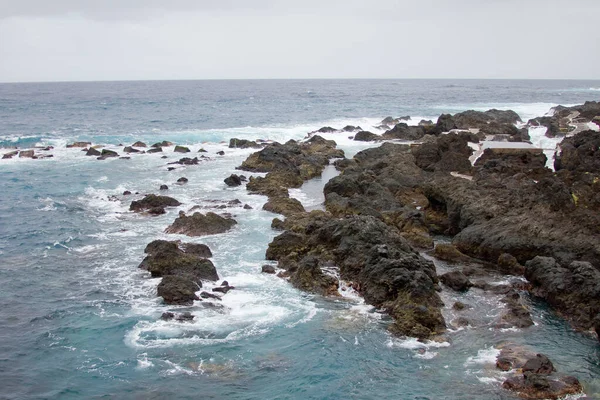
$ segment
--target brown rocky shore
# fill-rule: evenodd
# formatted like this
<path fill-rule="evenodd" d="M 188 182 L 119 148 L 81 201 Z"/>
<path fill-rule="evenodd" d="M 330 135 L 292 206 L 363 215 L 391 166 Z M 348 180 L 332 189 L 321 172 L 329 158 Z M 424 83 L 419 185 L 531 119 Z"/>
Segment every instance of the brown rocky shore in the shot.
<path fill-rule="evenodd" d="M 335 152 L 335 144 L 313 135 L 304 145 L 294 142 L 270 145 L 249 157 L 241 166 L 243 170 L 269 172 L 265 178 L 251 178 L 247 189 L 270 197 L 265 209 L 283 214 L 286 220 L 274 219 L 273 228 L 282 231 L 269 245 L 265 258 L 278 262 L 279 275 L 301 290 L 325 296 L 340 296 L 341 280 L 362 295 L 366 302 L 389 314 L 393 319 L 390 329 L 394 334 L 430 340 L 444 333 L 447 324 L 440 311 L 443 304 L 438 293 L 444 290 L 467 290 L 473 286 L 503 294 L 507 309 L 502 325 L 525 328 L 534 324 L 519 297 L 525 292 L 544 300 L 576 329 L 600 335 L 600 132 L 582 128 L 600 114 L 600 103 L 589 102 L 582 106 L 557 108 L 556 116 L 543 121 L 528 121 L 529 126 L 544 124 L 558 127 L 555 132 L 548 128 L 549 135 L 563 134 L 564 138 L 555 154 L 554 169 L 548 167 L 548 159 L 540 148 L 486 148 L 473 164 L 473 144 L 488 140 L 513 142 L 529 140 L 526 129 L 517 129 L 514 124 L 521 120 L 515 112 L 491 110 L 484 112 L 470 111 L 454 115 L 441 115 L 437 122 L 409 128 L 399 121 L 381 136 L 366 135 L 362 129 L 354 140 L 388 140 L 380 146 L 361 151 L 350 160 Z M 553 381 L 538 370 L 507 379 L 504 387 L 525 398 L 554 398 L 582 390 L 576 378 L 568 377 Z M 289 198 L 287 189 L 299 187 L 306 179 L 318 175 L 328 160 L 335 158 L 334 164 L 341 173 L 324 185 L 325 210 L 307 212 L 298 201 Z M 526 278 L 526 283 L 515 286 L 492 287 L 484 282 L 472 283 L 468 278 L 474 270 L 485 277 L 485 271 Z M 428 251 L 435 257 L 454 263 L 456 270 L 438 278 L 434 264 L 423 255 Z M 439 235 L 451 239 L 451 244 L 434 246 Z M 411 144 L 390 143 L 389 139 L 420 140 Z"/>

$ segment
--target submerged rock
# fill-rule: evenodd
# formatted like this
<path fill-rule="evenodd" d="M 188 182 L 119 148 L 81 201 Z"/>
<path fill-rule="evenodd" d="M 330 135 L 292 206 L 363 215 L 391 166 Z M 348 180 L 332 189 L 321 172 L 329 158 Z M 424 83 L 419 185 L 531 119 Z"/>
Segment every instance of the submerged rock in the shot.
<path fill-rule="evenodd" d="M 175 145 L 174 152 L 182 153 L 186 153 L 191 151 L 190 150 L 188 147 L 177 145 L 176 147 Z"/>

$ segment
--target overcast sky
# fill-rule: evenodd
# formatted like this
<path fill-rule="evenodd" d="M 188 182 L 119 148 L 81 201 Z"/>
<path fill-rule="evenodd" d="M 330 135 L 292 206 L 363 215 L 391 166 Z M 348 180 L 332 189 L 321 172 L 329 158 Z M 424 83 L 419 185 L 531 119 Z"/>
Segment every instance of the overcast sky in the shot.
<path fill-rule="evenodd" d="M 600 79 L 600 0 L 299 0 L 0 0 L 0 82 L 39 81 L 253 78 L 549 78 Z"/>

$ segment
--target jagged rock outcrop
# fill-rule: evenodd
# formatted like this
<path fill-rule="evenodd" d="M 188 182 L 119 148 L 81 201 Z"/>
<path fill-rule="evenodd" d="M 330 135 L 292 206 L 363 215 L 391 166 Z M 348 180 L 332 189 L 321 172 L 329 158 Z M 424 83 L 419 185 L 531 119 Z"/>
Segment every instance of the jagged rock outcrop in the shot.
<path fill-rule="evenodd" d="M 353 286 L 363 295 L 367 303 L 386 309 L 396 319 L 391 329 L 398 334 L 425 338 L 444 331 L 445 324 L 439 309 L 441 303 L 436 291 L 437 278 L 434 265 L 420 256 L 397 231 L 376 218 L 369 216 L 353 216 L 340 219 L 323 212 L 312 212 L 287 219 L 285 223 L 287 230 L 273 240 L 267 251 L 267 259 L 278 261 L 279 267 L 289 272 L 291 283 L 300 289 L 324 295 L 336 295 L 338 286 L 335 270 L 342 279 L 353 282 Z"/>

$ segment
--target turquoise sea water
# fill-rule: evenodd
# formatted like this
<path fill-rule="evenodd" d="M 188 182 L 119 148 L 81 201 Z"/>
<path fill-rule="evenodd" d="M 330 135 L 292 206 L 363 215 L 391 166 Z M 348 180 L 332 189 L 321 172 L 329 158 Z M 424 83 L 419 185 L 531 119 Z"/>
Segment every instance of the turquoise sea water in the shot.
<path fill-rule="evenodd" d="M 509 340 L 548 355 L 560 371 L 579 376 L 591 396 L 600 394 L 600 346 L 593 336 L 576 332 L 535 299 L 528 299 L 536 326 L 522 330 L 501 330 L 493 327 L 503 309 L 498 299 L 473 289 L 466 294 L 442 292 L 447 322 L 459 317 L 450 307 L 456 299 L 476 306 L 465 315 L 474 322 L 472 327 L 449 331 L 446 343 L 425 343 L 391 337 L 386 330 L 388 319 L 350 294 L 340 300 L 329 300 L 299 292 L 279 278 L 259 273 L 266 247 L 276 233 L 269 228 L 274 214 L 259 210 L 267 198 L 247 194 L 243 187 L 230 189 L 222 182 L 253 151 L 227 148 L 228 138 L 298 139 L 326 124 L 338 128 L 351 124 L 370 129 L 386 116 L 412 115 L 413 122 L 467 109 L 512 108 L 525 119 L 546 113 L 554 105 L 599 100 L 598 81 L 227 81 L 0 84 L 0 143 L 2 155 L 12 146 L 55 145 L 52 160 L 0 159 L 0 399 L 134 398 L 325 399 L 355 398 L 434 399 L 512 399 L 500 386 L 504 375 L 494 369 L 495 346 Z M 138 268 L 146 243 L 159 238 L 209 244 L 219 276 L 237 287 L 223 298 L 221 306 L 168 307 L 156 295 L 157 280 Z M 208 151 L 209 161 L 167 172 L 166 163 L 180 158 L 179 154 L 132 155 L 132 159 L 98 161 L 64 145 L 75 140 L 87 140 L 113 148 L 139 140 L 150 143 L 167 140 Z M 236 198 L 254 209 L 229 208 L 239 224 L 230 233 L 198 238 L 162 233 L 181 210 L 188 211 L 192 206 L 215 207 Z M 169 194 L 184 204 L 156 218 L 129 213 L 129 202 L 145 193 L 157 193 L 161 184 L 170 185 Z M 368 145 L 351 142 L 345 133 L 328 134 L 350 155 Z M 196 318 L 190 323 L 160 321 L 161 313 L 191 311 Z M 292 194 L 310 206 L 317 206 L 316 184 Z M 190 179 L 187 185 L 174 184 L 181 175 Z M 132 197 L 121 196 L 124 190 L 141 193 Z M 497 276 L 497 283 L 509 278 Z"/>

